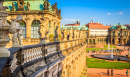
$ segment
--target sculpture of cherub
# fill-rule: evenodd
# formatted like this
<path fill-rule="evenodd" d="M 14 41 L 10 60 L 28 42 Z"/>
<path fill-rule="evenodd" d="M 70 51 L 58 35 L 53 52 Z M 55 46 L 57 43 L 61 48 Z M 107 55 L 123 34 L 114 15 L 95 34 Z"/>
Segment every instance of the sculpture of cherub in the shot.
<path fill-rule="evenodd" d="M 22 45 L 21 41 L 21 37 L 19 37 L 23 35 L 23 30 L 20 26 L 19 21 L 20 23 L 23 18 L 22 16 L 18 16 L 16 19 L 12 20 L 10 29 L 9 30 L 10 33 L 13 34 L 12 43 L 14 44 L 11 46 L 16 47 L 21 47 Z M 17 40 L 18 37 L 18 42 Z M 19 40 L 19 45 L 18 43 Z"/>

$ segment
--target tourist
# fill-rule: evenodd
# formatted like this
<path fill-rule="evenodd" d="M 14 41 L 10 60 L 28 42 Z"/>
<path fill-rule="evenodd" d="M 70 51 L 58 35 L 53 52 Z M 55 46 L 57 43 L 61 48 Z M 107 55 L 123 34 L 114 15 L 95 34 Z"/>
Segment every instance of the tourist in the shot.
<path fill-rule="evenodd" d="M 111 69 L 111 76 L 113 76 L 113 69 Z"/>
<path fill-rule="evenodd" d="M 126 74 L 127 77 L 129 73 L 127 69 Z"/>
<path fill-rule="evenodd" d="M 107 75 L 109 76 L 109 68 L 107 71 Z"/>

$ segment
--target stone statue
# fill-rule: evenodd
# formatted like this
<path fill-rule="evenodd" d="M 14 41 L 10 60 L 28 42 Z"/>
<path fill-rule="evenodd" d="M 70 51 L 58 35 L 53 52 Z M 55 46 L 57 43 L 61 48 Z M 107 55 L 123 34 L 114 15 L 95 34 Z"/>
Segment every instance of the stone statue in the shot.
<path fill-rule="evenodd" d="M 47 10 L 48 9 L 47 5 L 47 1 L 45 0 L 43 6 L 44 6 L 44 10 Z"/>
<path fill-rule="evenodd" d="M 49 10 L 49 5 L 50 5 L 48 0 L 47 3 L 47 10 Z"/>
<path fill-rule="evenodd" d="M 42 23 L 38 31 L 38 32 L 40 36 L 40 40 L 41 40 L 39 44 L 46 44 L 45 38 L 46 40 L 47 38 L 47 34 L 50 32 L 46 31 L 45 24 L 46 26 L 45 22 L 43 25 Z"/>
<path fill-rule="evenodd" d="M 27 2 L 27 11 L 31 10 L 30 9 L 30 4 L 31 3 Z"/>
<path fill-rule="evenodd" d="M 15 7 L 14 3 L 12 3 L 12 7 L 11 11 L 15 11 Z"/>
<path fill-rule="evenodd" d="M 55 42 L 58 42 L 58 36 L 57 29 L 58 31 L 58 26 L 56 26 L 54 39 Z"/>
<path fill-rule="evenodd" d="M 57 10 L 60 12 L 57 14 L 61 15 L 61 9 Z"/>
<path fill-rule="evenodd" d="M 13 41 L 13 47 L 21 47 L 22 45 L 20 36 L 24 35 L 23 34 L 23 30 L 20 26 L 19 22 L 23 19 L 22 16 L 18 16 L 16 19 L 11 22 L 11 26 L 9 30 L 10 33 L 13 34 L 12 43 Z M 17 39 L 18 38 L 19 43 L 18 45 Z"/>

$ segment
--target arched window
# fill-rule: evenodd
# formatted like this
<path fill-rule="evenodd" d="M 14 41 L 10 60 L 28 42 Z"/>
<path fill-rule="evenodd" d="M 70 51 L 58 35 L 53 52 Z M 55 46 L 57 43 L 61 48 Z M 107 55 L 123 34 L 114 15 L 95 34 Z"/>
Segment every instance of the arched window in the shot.
<path fill-rule="evenodd" d="M 116 35 L 115 34 L 115 31 L 112 31 L 112 36 Z"/>
<path fill-rule="evenodd" d="M 90 45 L 92 43 L 90 38 L 89 41 Z"/>
<path fill-rule="evenodd" d="M 54 23 L 53 28 L 54 32 L 53 30 L 55 36 L 55 21 Z"/>
<path fill-rule="evenodd" d="M 126 31 L 124 31 L 124 36 L 126 36 Z"/>
<path fill-rule="evenodd" d="M 32 24 L 31 25 L 31 38 L 39 38 L 40 36 L 38 32 L 38 30 L 40 26 L 40 24 L 41 24 L 39 20 L 33 20 Z"/>
<path fill-rule="evenodd" d="M 120 32 L 118 30 L 118 36 L 120 36 Z"/>
<path fill-rule="evenodd" d="M 48 26 L 49 34 L 51 34 L 51 21 L 49 21 Z"/>
<path fill-rule="evenodd" d="M 95 39 L 93 39 L 93 44 L 95 44 Z"/>
<path fill-rule="evenodd" d="M 24 31 L 23 30 L 23 34 L 22 38 L 26 38 L 26 25 L 25 21 L 22 20 L 20 23 L 20 25 Z"/>
<path fill-rule="evenodd" d="M 88 38 L 88 33 L 86 31 L 86 35 Z"/>

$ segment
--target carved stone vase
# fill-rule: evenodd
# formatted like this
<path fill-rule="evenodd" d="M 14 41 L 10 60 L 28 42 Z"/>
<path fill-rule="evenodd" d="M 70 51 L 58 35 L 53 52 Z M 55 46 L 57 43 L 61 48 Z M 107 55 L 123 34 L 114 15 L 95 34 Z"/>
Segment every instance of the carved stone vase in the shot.
<path fill-rule="evenodd" d="M 9 30 L 10 26 L 7 22 L 6 18 L 8 15 L 8 13 L 6 11 L 7 7 L 3 6 L 3 0 L 0 2 L 0 57 L 9 57 L 10 55 L 10 51 L 9 50 L 5 48 L 6 44 L 10 41 L 9 34 Z"/>

